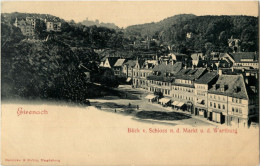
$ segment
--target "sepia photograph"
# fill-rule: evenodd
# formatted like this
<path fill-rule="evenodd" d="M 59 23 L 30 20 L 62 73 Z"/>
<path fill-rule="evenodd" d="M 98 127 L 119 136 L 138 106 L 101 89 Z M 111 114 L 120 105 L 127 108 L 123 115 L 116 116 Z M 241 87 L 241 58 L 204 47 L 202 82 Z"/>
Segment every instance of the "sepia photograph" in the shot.
<path fill-rule="evenodd" d="M 258 1 L 8 1 L 1 1 L 1 165 L 48 165 L 52 166 L 61 165 L 129 165 L 218 166 L 222 165 L 231 166 L 235 165 L 252 166 L 259 165 L 259 34 Z"/>

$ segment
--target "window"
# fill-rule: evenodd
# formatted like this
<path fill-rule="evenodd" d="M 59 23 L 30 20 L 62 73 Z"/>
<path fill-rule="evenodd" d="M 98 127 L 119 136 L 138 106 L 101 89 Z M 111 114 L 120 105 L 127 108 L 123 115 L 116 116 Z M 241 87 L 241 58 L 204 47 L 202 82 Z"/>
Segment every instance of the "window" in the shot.
<path fill-rule="evenodd" d="M 232 112 L 234 112 L 234 108 L 232 106 Z"/>
<path fill-rule="evenodd" d="M 216 103 L 214 103 L 214 108 L 216 108 Z"/>
<path fill-rule="evenodd" d="M 238 109 L 236 107 L 236 112 L 238 112 Z"/>
<path fill-rule="evenodd" d="M 225 105 L 224 104 L 222 108 L 225 109 Z"/>
<path fill-rule="evenodd" d="M 242 102 L 242 100 L 240 98 L 239 101 L 240 105 Z"/>
<path fill-rule="evenodd" d="M 239 112 L 240 113 L 242 114 L 242 109 L 240 107 Z"/>
<path fill-rule="evenodd" d="M 219 103 L 218 105 L 218 109 L 221 109 L 221 107 Z"/>
<path fill-rule="evenodd" d="M 210 107 L 212 107 L 212 102 L 210 102 Z"/>

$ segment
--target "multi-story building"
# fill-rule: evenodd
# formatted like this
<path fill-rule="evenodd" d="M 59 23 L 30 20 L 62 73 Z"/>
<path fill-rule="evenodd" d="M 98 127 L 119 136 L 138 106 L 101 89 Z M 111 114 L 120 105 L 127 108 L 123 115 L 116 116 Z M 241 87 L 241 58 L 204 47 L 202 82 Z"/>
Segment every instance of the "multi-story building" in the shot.
<path fill-rule="evenodd" d="M 256 52 L 240 52 L 238 53 L 230 53 L 230 54 L 234 61 L 234 63 L 233 67 L 236 68 L 243 68 L 248 69 L 252 68 L 257 69 L 259 68 L 258 55 L 258 53 Z"/>
<path fill-rule="evenodd" d="M 201 76 L 207 72 L 206 69 L 207 68 L 199 68 L 195 69 L 189 68 L 187 69 L 185 68 L 178 72 L 175 78 L 175 80 L 172 84 L 172 93 L 171 93 L 173 101 L 174 101 L 172 104 L 174 108 L 181 108 L 190 112 L 193 113 L 193 108 L 195 96 L 194 90 L 195 92 L 194 81 L 195 81 L 201 77 Z"/>
<path fill-rule="evenodd" d="M 113 67 L 114 73 L 114 74 L 118 76 L 122 76 L 123 75 L 122 71 L 123 69 L 123 65 L 126 60 L 127 59 L 118 59 L 114 65 Z"/>
<path fill-rule="evenodd" d="M 26 17 L 25 21 L 24 19 L 23 19 L 19 21 L 18 21 L 17 17 L 14 24 L 14 26 L 20 28 L 21 31 L 23 35 L 27 36 L 28 37 L 34 36 L 35 34 L 35 28 L 38 20 L 36 18 L 30 17 Z"/>
<path fill-rule="evenodd" d="M 248 127 L 251 123 L 254 118 L 258 116 L 258 110 L 257 97 L 257 92 L 252 90 L 254 89 L 245 83 L 244 75 L 225 75 L 220 73 L 219 77 L 217 81 L 208 92 L 208 104 L 209 120 L 211 120 L 220 123 L 224 123 L 229 126 L 244 127 Z"/>
<path fill-rule="evenodd" d="M 45 19 L 46 26 L 46 30 L 49 32 L 50 31 L 60 32 L 61 30 L 61 24 L 60 20 L 56 19 L 50 20 Z"/>
<path fill-rule="evenodd" d="M 148 83 L 149 88 L 147 89 L 151 92 L 160 92 L 165 96 L 171 96 L 171 82 L 173 81 L 174 77 L 174 75 L 182 69 L 182 63 L 180 62 L 174 63 L 176 64 L 170 63 L 168 65 L 167 61 L 166 63 L 162 63 L 154 67 L 153 72 L 150 76 L 147 77 Z"/>
<path fill-rule="evenodd" d="M 147 76 L 151 75 L 152 73 L 152 69 L 158 64 L 156 60 L 138 60 L 137 59 L 136 64 L 133 70 L 133 86 L 136 88 L 142 88 L 146 90 L 148 90 L 148 83 Z"/>
<path fill-rule="evenodd" d="M 216 82 L 218 74 L 216 71 L 209 71 L 200 78 L 194 82 L 195 89 L 194 94 L 195 92 L 194 99 L 194 114 L 197 115 L 207 118 L 208 116 L 208 89 L 210 89 L 215 82 Z"/>
<path fill-rule="evenodd" d="M 136 64 L 136 60 L 128 60 L 127 62 L 123 64 L 123 68 L 122 71 L 123 75 L 125 75 L 129 81 L 132 80 L 133 80 L 133 70 Z"/>

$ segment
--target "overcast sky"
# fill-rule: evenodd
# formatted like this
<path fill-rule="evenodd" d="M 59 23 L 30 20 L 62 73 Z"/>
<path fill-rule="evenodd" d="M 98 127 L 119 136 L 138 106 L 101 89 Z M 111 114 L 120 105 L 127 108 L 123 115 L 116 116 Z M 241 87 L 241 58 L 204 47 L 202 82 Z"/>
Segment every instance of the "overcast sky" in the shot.
<path fill-rule="evenodd" d="M 66 20 L 70 20 L 72 19 L 78 22 L 85 20 L 87 18 L 90 20 L 95 20 L 97 19 L 101 22 L 106 22 L 114 23 L 120 27 L 125 27 L 130 25 L 146 23 L 159 21 L 165 18 L 178 14 L 212 15 L 243 15 L 258 16 L 258 1 L 244 1 L 240 2 L 232 1 L 227 2 L 221 1 L 188 1 L 184 2 L 178 1 L 167 1 L 163 2 L 153 1 L 134 1 L 130 2 L 124 1 L 102 1 L 98 2 L 88 1 L 68 1 L 64 2 L 58 1 L 59 2 L 50 1 L 44 2 L 40 1 L 30 2 L 23 1 L 25 2 L 4 1 L 1 5 L 1 13 L 20 12 L 50 14 L 57 16 Z"/>

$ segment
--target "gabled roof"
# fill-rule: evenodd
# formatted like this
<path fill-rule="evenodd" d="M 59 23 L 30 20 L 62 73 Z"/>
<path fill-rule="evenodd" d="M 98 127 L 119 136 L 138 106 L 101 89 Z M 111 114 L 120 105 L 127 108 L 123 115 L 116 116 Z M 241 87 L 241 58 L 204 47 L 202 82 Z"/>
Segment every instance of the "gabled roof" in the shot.
<path fill-rule="evenodd" d="M 121 67 L 125 61 L 125 59 L 118 59 L 114 65 L 114 67 Z"/>
<path fill-rule="evenodd" d="M 195 53 L 191 54 L 192 61 L 193 60 L 200 60 L 198 59 L 203 57 L 203 53 Z"/>
<path fill-rule="evenodd" d="M 257 61 L 258 59 L 258 53 L 252 52 L 239 52 L 237 53 L 230 53 L 230 54 L 236 63 L 245 62 L 253 62 L 251 61 L 240 61 L 243 59 L 252 59 L 253 61 Z"/>
<path fill-rule="evenodd" d="M 140 68 L 142 68 L 143 64 L 144 64 L 145 60 L 141 60 L 139 59 L 135 62 L 138 63 Z"/>
<path fill-rule="evenodd" d="M 111 67 L 113 67 L 116 62 L 119 58 L 117 57 L 107 57 L 108 60 Z"/>
<path fill-rule="evenodd" d="M 195 81 L 195 83 L 200 84 L 206 84 L 210 83 L 213 79 L 217 77 L 218 74 L 217 71 L 211 71 L 213 72 L 209 72 L 203 75 L 202 77 Z"/>
<path fill-rule="evenodd" d="M 211 88 L 210 88 L 208 92 L 210 93 L 224 95 L 226 96 L 239 98 L 244 99 L 248 99 L 247 90 L 245 85 L 243 76 L 241 75 L 220 75 L 216 83 L 214 84 L 217 85 L 218 83 L 219 87 L 219 88 L 216 89 L 216 86 L 214 86 Z M 226 85 L 227 89 L 223 91 L 222 90 Z M 237 87 L 240 87 L 240 90 L 238 91 L 236 91 Z"/>
<path fill-rule="evenodd" d="M 134 67 L 136 64 L 136 60 L 129 60 L 125 63 L 123 64 L 127 66 L 130 67 Z"/>

